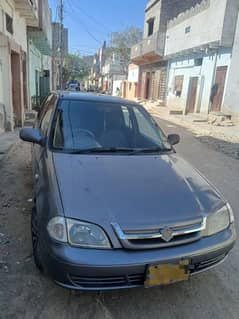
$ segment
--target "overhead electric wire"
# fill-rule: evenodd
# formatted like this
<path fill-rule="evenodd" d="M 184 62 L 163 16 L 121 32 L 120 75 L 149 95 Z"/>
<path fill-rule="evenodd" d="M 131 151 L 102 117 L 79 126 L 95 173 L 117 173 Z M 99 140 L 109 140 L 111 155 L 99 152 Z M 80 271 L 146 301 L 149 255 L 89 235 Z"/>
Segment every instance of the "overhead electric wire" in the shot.
<path fill-rule="evenodd" d="M 86 12 L 86 10 L 79 6 L 78 3 L 74 3 L 74 9 L 78 10 L 78 12 L 82 13 L 86 16 L 96 24 L 101 27 L 101 28 L 105 30 L 103 31 L 107 30 L 110 34 L 112 32 L 109 27 L 105 25 L 102 21 L 100 21 L 93 16 Z M 73 1 L 73 0 L 69 0 L 69 3 L 72 7 Z"/>
<path fill-rule="evenodd" d="M 94 40 L 101 45 L 103 43 L 100 41 L 89 31 L 87 26 L 80 20 L 74 21 L 76 20 L 72 20 L 72 22 L 74 22 L 82 26 L 87 34 Z M 68 3 L 68 8 L 73 12 L 71 13 L 75 13 L 72 7 L 69 3 L 69 1 L 66 1 L 67 5 Z"/>

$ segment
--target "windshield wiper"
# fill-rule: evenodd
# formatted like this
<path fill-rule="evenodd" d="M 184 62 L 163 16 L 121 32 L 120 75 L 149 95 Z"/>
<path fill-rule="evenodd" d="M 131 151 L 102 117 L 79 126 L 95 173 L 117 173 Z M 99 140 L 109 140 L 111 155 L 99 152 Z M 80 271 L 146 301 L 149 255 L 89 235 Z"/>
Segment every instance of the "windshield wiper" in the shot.
<path fill-rule="evenodd" d="M 135 151 L 134 149 L 130 148 L 117 148 L 112 147 L 108 148 L 94 148 L 78 150 L 72 150 L 68 151 L 68 153 L 73 154 L 83 154 L 100 153 L 121 153 L 125 152 L 130 153 Z"/>
<path fill-rule="evenodd" d="M 154 147 L 152 148 L 147 148 L 137 149 L 132 152 L 131 155 L 141 154 L 152 153 L 164 152 L 168 152 L 172 150 L 169 148 Z"/>

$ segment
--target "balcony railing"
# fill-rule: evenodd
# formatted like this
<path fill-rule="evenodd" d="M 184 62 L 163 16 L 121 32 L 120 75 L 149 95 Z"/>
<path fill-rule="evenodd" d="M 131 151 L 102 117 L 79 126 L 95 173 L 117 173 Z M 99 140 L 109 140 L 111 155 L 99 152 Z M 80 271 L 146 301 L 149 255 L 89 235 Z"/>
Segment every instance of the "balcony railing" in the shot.
<path fill-rule="evenodd" d="M 143 39 L 143 41 L 139 43 L 132 47 L 131 52 L 131 58 L 132 62 L 138 63 L 142 63 L 146 62 L 150 59 L 151 60 L 159 60 L 163 57 L 164 53 L 165 41 L 165 33 L 163 32 L 159 32 L 155 33 L 151 36 L 147 38 Z"/>
<path fill-rule="evenodd" d="M 15 0 L 15 9 L 19 12 L 21 16 L 25 18 L 26 20 L 27 25 L 30 26 L 34 27 L 38 26 L 38 0 Z"/>

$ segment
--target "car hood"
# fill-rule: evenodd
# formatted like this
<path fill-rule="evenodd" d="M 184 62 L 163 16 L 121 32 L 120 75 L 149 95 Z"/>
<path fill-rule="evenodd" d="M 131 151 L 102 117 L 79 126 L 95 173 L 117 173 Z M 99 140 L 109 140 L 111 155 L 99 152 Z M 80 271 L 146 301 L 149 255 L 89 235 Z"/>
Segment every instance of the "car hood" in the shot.
<path fill-rule="evenodd" d="M 75 155 L 59 153 L 52 153 L 64 211 L 66 217 L 92 222 L 103 226 L 110 223 L 118 223 L 125 229 L 150 228 L 164 224 L 194 219 L 212 212 L 224 205 L 221 197 L 215 189 L 188 163 L 176 154 L 168 155 L 146 155 L 130 156 L 108 155 L 99 156 L 87 155 Z"/>

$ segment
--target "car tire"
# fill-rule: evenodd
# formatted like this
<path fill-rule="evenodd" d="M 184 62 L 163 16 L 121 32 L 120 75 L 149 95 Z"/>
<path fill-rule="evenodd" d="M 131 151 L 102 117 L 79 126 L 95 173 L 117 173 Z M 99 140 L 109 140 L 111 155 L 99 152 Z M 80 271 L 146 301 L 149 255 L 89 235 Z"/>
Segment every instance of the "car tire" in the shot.
<path fill-rule="evenodd" d="M 44 269 L 42 264 L 40 251 L 39 246 L 39 232 L 37 226 L 36 212 L 36 208 L 35 207 L 32 209 L 31 222 L 31 228 L 32 242 L 33 256 L 35 264 L 39 271 L 44 272 Z"/>

